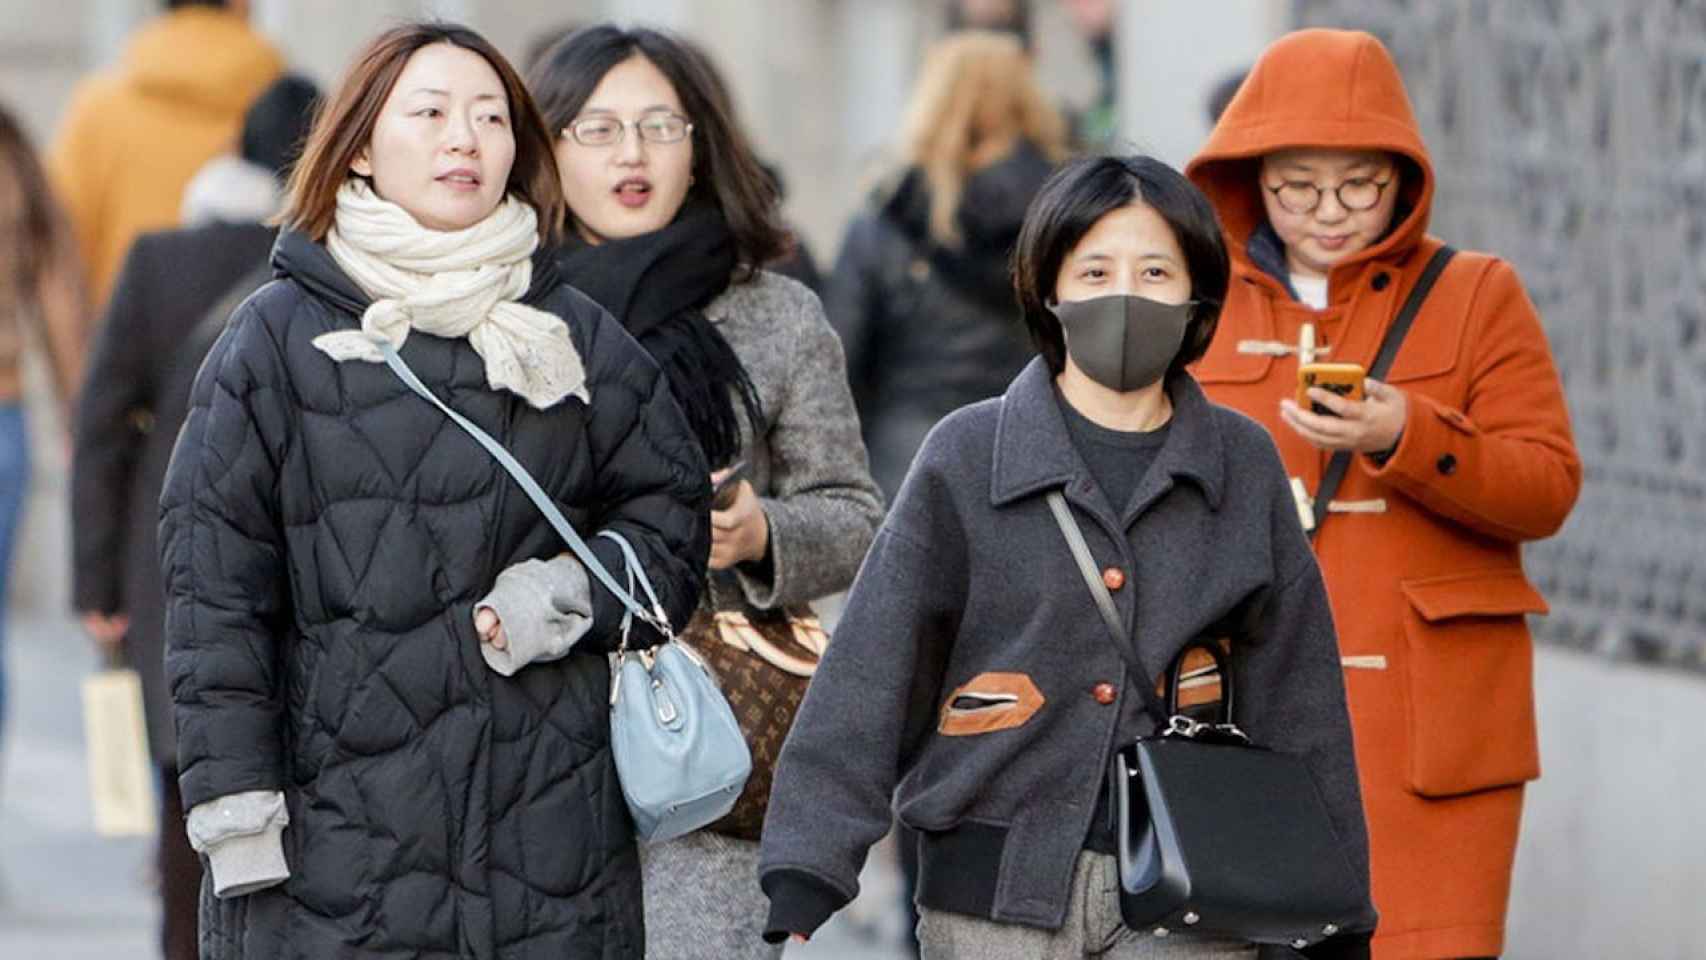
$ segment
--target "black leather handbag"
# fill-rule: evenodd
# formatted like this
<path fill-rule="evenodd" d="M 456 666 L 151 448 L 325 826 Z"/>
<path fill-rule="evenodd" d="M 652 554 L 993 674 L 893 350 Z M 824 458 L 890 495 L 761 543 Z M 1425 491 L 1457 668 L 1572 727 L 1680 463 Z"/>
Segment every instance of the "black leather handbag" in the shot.
<path fill-rule="evenodd" d="M 1187 719 L 1176 710 L 1183 651 L 1170 668 L 1165 702 L 1169 723 L 1158 735 L 1141 739 L 1116 751 L 1112 778 L 1123 920 L 1133 930 L 1187 930 L 1303 949 L 1340 933 L 1342 924 L 1360 916 L 1364 906 L 1359 883 L 1328 816 L 1328 809 L 1303 759 L 1257 746 L 1232 722 L 1234 678 L 1217 644 L 1195 644 L 1215 657 L 1223 694 L 1215 723 Z"/>
<path fill-rule="evenodd" d="M 1144 675 L 1126 630 L 1063 497 L 1056 491 L 1047 497 L 1116 647 L 1135 671 L 1132 684 L 1162 725 L 1159 733 L 1116 750 L 1110 782 L 1121 888 L 1120 907 L 1125 926 L 1161 935 L 1186 931 L 1306 950 L 1334 937 L 1367 911 L 1363 887 L 1345 853 L 1313 776 L 1302 758 L 1256 746 L 1233 722 L 1235 686 L 1232 664 L 1218 643 L 1202 640 L 1182 649 L 1169 668 L 1164 702 Z M 1221 699 L 1215 722 L 1200 722 L 1180 713 L 1179 694 L 1185 657 L 1194 649 L 1208 652 L 1220 673 Z"/>

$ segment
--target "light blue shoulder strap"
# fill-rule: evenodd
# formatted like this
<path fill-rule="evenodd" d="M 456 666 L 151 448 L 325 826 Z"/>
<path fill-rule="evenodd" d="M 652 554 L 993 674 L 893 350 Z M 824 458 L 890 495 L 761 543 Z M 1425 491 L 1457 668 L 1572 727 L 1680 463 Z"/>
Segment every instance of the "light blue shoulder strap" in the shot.
<path fill-rule="evenodd" d="M 422 383 L 390 342 L 380 342 L 379 347 L 387 364 L 406 385 L 436 406 L 484 447 L 515 480 L 589 572 L 622 603 L 626 611 L 623 622 L 623 643 L 625 647 L 628 626 L 634 616 L 651 625 L 669 639 L 674 635 L 662 606 L 643 567 L 627 539 L 609 530 L 599 534 L 617 542 L 628 562 L 630 585 L 636 576 L 653 607 L 649 612 L 636 600 L 631 591 L 621 588 L 527 470 L 498 442 L 479 427 L 450 407 Z"/>

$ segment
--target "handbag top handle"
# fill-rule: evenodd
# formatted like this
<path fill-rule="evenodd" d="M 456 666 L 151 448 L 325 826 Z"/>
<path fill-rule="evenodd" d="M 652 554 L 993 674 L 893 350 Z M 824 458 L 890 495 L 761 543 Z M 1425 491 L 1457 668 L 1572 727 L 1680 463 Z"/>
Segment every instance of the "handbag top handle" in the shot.
<path fill-rule="evenodd" d="M 450 407 L 423 384 L 389 341 L 381 339 L 378 344 L 387 364 L 398 377 L 415 392 L 432 403 L 469 434 L 511 475 L 588 571 L 624 605 L 625 612 L 619 653 L 625 653 L 629 627 L 634 616 L 651 626 L 668 640 L 674 640 L 675 634 L 644 570 L 626 539 L 610 531 L 600 532 L 618 543 L 628 561 L 630 581 L 637 575 L 652 604 L 650 611 L 641 605 L 629 591 L 620 587 L 530 474 L 504 447 L 478 426 Z"/>
<path fill-rule="evenodd" d="M 1169 717 L 1182 715 L 1178 705 L 1184 664 L 1187 655 L 1194 649 L 1200 649 L 1208 653 L 1214 661 L 1220 679 L 1221 695 L 1217 709 L 1218 721 L 1216 725 L 1226 727 L 1234 726 L 1234 687 L 1227 657 L 1216 642 L 1198 639 L 1186 644 L 1170 665 L 1165 705 Z"/>
<path fill-rule="evenodd" d="M 1447 245 L 1439 247 L 1429 260 L 1382 341 L 1374 363 L 1367 373 L 1368 378 L 1382 380 L 1394 361 L 1398 350 L 1438 277 L 1455 254 L 1455 249 Z M 1330 504 L 1344 478 L 1353 455 L 1352 451 L 1338 451 L 1331 459 L 1324 473 L 1313 503 L 1313 523 L 1306 535 L 1312 540 L 1328 515 Z"/>

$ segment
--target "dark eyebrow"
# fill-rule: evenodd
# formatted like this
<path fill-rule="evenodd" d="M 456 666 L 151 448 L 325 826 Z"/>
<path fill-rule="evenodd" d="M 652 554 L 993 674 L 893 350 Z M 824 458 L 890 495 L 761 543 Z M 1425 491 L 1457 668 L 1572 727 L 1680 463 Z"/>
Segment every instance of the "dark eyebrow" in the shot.
<path fill-rule="evenodd" d="M 410 94 L 426 94 L 447 97 L 451 96 L 449 91 L 437 88 L 421 87 L 410 91 Z M 489 93 L 476 95 L 473 99 L 477 101 L 507 99 L 504 95 Z"/>
<path fill-rule="evenodd" d="M 1073 263 L 1085 263 L 1099 261 L 1110 261 L 1114 259 L 1113 255 L 1098 251 L 1094 251 L 1071 258 Z M 1177 263 L 1178 259 L 1163 251 L 1151 251 L 1140 254 L 1137 259 L 1142 260 L 1160 260 L 1172 263 Z"/>

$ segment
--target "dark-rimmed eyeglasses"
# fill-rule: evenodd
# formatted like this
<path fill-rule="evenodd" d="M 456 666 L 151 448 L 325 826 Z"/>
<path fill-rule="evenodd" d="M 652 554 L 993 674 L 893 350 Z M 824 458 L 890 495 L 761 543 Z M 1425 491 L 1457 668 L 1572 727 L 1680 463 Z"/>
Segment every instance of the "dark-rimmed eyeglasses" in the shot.
<path fill-rule="evenodd" d="M 633 121 L 623 121 L 613 116 L 591 116 L 572 121 L 563 132 L 580 145 L 591 147 L 613 146 L 621 142 L 629 126 L 633 127 L 642 141 L 653 144 L 672 144 L 682 141 L 691 134 L 694 125 L 684 117 L 671 113 L 652 113 Z"/>
<path fill-rule="evenodd" d="M 1359 177 L 1345 180 L 1330 189 L 1342 207 L 1350 212 L 1363 212 L 1373 208 L 1379 204 L 1384 188 L 1392 182 L 1393 176 L 1389 173 L 1382 179 Z M 1281 207 L 1289 213 L 1301 215 L 1312 213 L 1319 207 L 1324 190 L 1310 181 L 1286 181 L 1276 186 L 1263 186 L 1274 196 Z"/>

